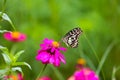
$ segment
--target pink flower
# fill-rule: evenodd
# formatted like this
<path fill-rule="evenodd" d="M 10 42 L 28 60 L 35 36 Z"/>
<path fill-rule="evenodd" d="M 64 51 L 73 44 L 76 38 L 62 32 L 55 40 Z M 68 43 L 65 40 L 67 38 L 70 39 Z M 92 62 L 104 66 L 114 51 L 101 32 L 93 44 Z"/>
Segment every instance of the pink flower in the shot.
<path fill-rule="evenodd" d="M 7 76 L 4 77 L 4 80 L 24 80 L 22 74 L 20 72 L 19 74 L 15 74 Z"/>
<path fill-rule="evenodd" d="M 83 68 L 81 69 L 76 71 L 73 75 L 73 76 L 68 79 L 69 80 L 99 80 L 99 78 L 95 73 L 94 71 L 88 68 Z"/>
<path fill-rule="evenodd" d="M 39 80 L 50 80 L 52 79 L 47 76 L 45 76 L 38 79 Z"/>
<path fill-rule="evenodd" d="M 7 32 L 5 33 L 4 34 L 4 38 L 7 40 L 15 42 L 20 42 L 25 40 L 26 39 L 26 35 L 22 33 L 18 32 Z"/>
<path fill-rule="evenodd" d="M 50 63 L 54 65 L 55 66 L 60 66 L 60 62 L 63 62 L 65 65 L 66 62 L 63 53 L 62 55 L 60 51 L 66 51 L 66 49 L 62 47 L 59 46 L 61 45 L 57 42 L 52 40 L 50 40 L 46 38 L 46 39 L 43 40 L 43 44 L 40 44 L 41 49 L 39 50 L 38 51 L 38 55 L 37 53 L 36 60 L 38 60 L 40 61 L 44 64 L 46 64 Z"/>

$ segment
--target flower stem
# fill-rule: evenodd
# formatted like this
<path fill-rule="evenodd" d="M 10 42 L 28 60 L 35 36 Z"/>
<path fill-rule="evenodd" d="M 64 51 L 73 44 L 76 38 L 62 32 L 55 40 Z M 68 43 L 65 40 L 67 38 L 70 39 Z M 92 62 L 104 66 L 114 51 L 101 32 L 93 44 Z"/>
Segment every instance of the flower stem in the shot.
<path fill-rule="evenodd" d="M 85 33 L 84 36 L 92 50 L 98 62 L 100 61 L 98 57 L 96 52 L 91 43 L 88 39 Z"/>
<path fill-rule="evenodd" d="M 6 4 L 6 0 L 4 0 L 2 8 L 2 13 L 4 13 L 5 8 Z"/>
<path fill-rule="evenodd" d="M 2 10 L 0 16 L 1 18 L 3 14 L 5 9 L 6 4 L 6 0 L 4 0 L 2 7 Z"/>
<path fill-rule="evenodd" d="M 14 24 L 12 22 L 10 23 L 14 31 L 16 31 Z"/>
<path fill-rule="evenodd" d="M 46 63 L 43 67 L 43 68 L 38 75 L 36 79 L 37 80 L 38 80 L 41 75 L 47 66 L 47 65 Z"/>
<path fill-rule="evenodd" d="M 11 49 L 10 53 L 12 54 L 16 54 L 15 53 L 17 49 L 17 43 L 13 43 L 15 44 L 11 47 Z"/>
<path fill-rule="evenodd" d="M 0 16 L 1 18 L 4 13 L 6 5 L 7 0 L 4 0 L 1 13 Z M 13 21 L 9 21 L 9 22 L 12 27 L 15 32 L 16 30 L 14 24 L 11 22 Z"/>

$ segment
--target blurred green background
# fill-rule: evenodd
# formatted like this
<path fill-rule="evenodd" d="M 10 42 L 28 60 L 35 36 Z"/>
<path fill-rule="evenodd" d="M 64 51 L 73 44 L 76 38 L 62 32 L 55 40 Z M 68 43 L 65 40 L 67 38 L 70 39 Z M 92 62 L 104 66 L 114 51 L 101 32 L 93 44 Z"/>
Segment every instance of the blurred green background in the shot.
<path fill-rule="evenodd" d="M 80 57 L 85 57 L 87 60 L 87 65 L 93 69 L 95 69 L 93 67 L 88 64 L 92 64 L 96 67 L 97 67 L 99 63 L 97 62 L 92 50 L 84 36 L 85 33 L 88 39 L 91 43 L 100 59 L 110 44 L 111 43 L 115 41 L 116 43 L 112 49 L 105 62 L 103 66 L 103 70 L 105 75 L 106 80 L 110 80 L 113 68 L 113 66 L 120 66 L 120 13 L 120 0 L 7 0 L 6 9 L 5 8 L 5 13 L 7 13 L 13 22 L 17 30 L 26 34 L 27 35 L 27 39 L 26 41 L 21 43 L 17 43 L 18 47 L 17 46 L 17 51 L 24 49 L 25 53 L 20 56 L 19 61 L 24 61 L 28 62 L 31 66 L 33 70 L 29 70 L 26 66 L 22 66 L 23 71 L 25 76 L 25 80 L 35 80 L 36 77 L 42 68 L 43 67 L 42 63 L 35 60 L 35 57 L 39 48 L 39 45 L 44 38 L 55 39 L 53 40 L 60 41 L 61 39 L 65 34 L 67 32 L 72 29 L 76 27 L 80 27 L 83 31 L 83 36 L 82 34 L 79 40 L 79 47 L 77 48 L 69 48 L 68 47 L 67 52 L 63 53 L 65 55 L 66 59 L 66 64 L 61 64 L 61 66 L 55 69 L 52 65 L 48 65 L 42 76 L 46 75 L 50 76 L 54 80 L 61 80 L 60 76 L 62 76 L 66 79 L 74 73 L 76 62 Z M 10 50 L 14 43 L 7 41 L 3 38 L 2 34 L 0 34 L 0 45 L 7 46 Z M 12 30 L 11 25 L 8 23 L 4 21 L 5 22 L 0 22 L 0 29 L 3 29 Z M 120 80 L 120 72 L 119 70 L 116 74 L 116 80 Z M 3 0 L 0 0 L 0 10 L 2 10 L 2 8 Z M 0 62 L 4 64 L 4 62 L 2 57 L 0 53 Z"/>

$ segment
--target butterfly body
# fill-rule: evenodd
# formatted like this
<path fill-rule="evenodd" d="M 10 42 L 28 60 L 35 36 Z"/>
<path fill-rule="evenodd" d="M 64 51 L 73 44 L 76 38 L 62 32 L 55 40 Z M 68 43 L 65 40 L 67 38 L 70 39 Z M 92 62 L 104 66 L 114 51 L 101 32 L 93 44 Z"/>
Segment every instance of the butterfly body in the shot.
<path fill-rule="evenodd" d="M 78 40 L 80 35 L 83 31 L 79 28 L 75 28 L 73 29 L 67 33 L 66 34 L 62 39 L 62 40 L 66 45 L 71 47 L 74 48 L 78 47 Z"/>

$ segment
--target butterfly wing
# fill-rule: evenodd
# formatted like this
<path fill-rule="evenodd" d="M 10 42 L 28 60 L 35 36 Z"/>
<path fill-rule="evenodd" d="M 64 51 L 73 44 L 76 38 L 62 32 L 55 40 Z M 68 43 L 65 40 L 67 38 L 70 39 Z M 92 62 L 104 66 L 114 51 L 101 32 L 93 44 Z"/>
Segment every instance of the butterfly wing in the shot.
<path fill-rule="evenodd" d="M 73 29 L 66 34 L 62 39 L 62 40 L 66 45 L 71 47 L 74 48 L 78 46 L 78 39 L 80 35 L 82 32 L 83 31 L 79 28 L 75 28 Z"/>

